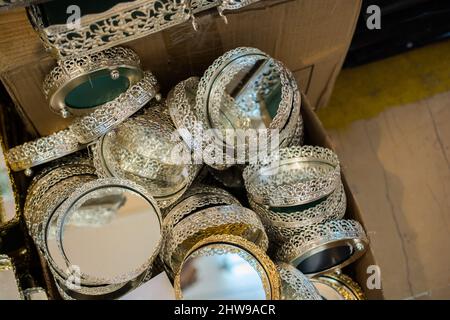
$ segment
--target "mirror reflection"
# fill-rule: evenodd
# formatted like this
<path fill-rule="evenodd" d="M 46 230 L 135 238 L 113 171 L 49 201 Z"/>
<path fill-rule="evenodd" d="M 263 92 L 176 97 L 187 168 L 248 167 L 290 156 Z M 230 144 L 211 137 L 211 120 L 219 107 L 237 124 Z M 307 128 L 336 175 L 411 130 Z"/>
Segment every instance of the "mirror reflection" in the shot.
<path fill-rule="evenodd" d="M 160 238 L 160 221 L 153 205 L 139 193 L 122 187 L 103 187 L 90 192 L 77 201 L 63 221 L 60 240 L 64 254 L 70 265 L 75 265 L 79 267 L 81 273 L 94 277 L 113 278 L 135 270 L 144 265 L 153 254 L 158 245 Z"/>
<path fill-rule="evenodd" d="M 245 251 L 231 245 L 221 244 L 219 245 L 210 245 L 202 248 L 194 252 L 185 262 L 182 267 L 180 274 L 180 285 L 182 292 L 183 298 L 187 300 L 203 299 L 214 300 L 262 300 L 269 299 L 266 294 L 264 283 L 268 283 L 268 278 L 259 262 L 251 255 Z"/>
<path fill-rule="evenodd" d="M 6 164 L 5 157 L 3 150 L 3 143 L 0 138 L 0 225 L 5 224 L 16 217 L 16 201 L 14 193 L 13 188 L 9 174 L 9 170 Z"/>
<path fill-rule="evenodd" d="M 281 86 L 280 73 L 275 67 L 273 60 L 261 55 L 241 56 L 224 68 L 215 81 L 210 96 L 210 103 L 208 107 L 209 118 L 215 128 L 226 129 L 244 129 L 248 128 L 257 129 L 263 129 L 268 128 L 271 122 L 277 114 L 279 105 L 281 101 Z"/>
<path fill-rule="evenodd" d="M 353 247 L 349 245 L 340 245 L 324 249 L 310 256 L 305 259 L 301 258 L 298 259 L 293 262 L 302 273 L 306 274 L 311 274 L 321 272 L 329 269 L 342 263 L 351 257 L 353 251 Z"/>
<path fill-rule="evenodd" d="M 344 244 L 328 248 L 324 248 L 316 253 L 311 255 L 306 258 L 301 257 L 295 260 L 294 260 L 293 264 L 296 265 L 299 270 L 305 274 L 310 274 L 324 271 L 334 267 L 342 263 L 351 257 L 353 253 L 353 247 L 348 244 Z"/>
<path fill-rule="evenodd" d="M 58 247 L 58 244 L 56 238 L 57 222 L 58 218 L 56 214 L 53 214 L 46 228 L 45 232 L 45 236 L 46 240 L 45 243 L 50 260 L 51 267 L 55 269 L 59 272 L 63 272 L 67 268 L 65 262 L 64 258 L 61 252 Z"/>
<path fill-rule="evenodd" d="M 344 298 L 336 289 L 329 285 L 318 281 L 314 281 L 313 283 L 317 290 L 324 300 L 345 300 Z"/>
<path fill-rule="evenodd" d="M 115 99 L 121 94 L 125 92 L 130 87 L 129 70 L 125 68 L 119 68 L 114 70 L 117 72 L 117 78 L 112 78 L 110 70 L 102 70 L 90 75 L 86 80 L 71 90 L 65 97 L 65 103 L 68 107 L 76 109 L 87 109 L 96 107 L 106 103 Z"/>

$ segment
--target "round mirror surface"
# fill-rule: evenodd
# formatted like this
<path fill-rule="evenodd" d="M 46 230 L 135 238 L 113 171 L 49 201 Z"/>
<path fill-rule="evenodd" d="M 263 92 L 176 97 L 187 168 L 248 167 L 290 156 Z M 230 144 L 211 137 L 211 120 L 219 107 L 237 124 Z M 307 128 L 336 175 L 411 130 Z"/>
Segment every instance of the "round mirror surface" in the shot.
<path fill-rule="evenodd" d="M 155 207 L 151 201 L 140 193 L 122 186 L 102 186 L 87 192 L 76 200 L 65 214 L 61 216 L 58 225 L 60 231 L 59 240 L 67 265 L 78 267 L 81 274 L 97 279 L 117 279 L 122 276 L 121 281 L 128 280 L 122 277 L 132 278 L 148 267 L 149 261 L 159 249 L 161 237 L 161 228 L 159 216 Z M 117 280 L 109 280 L 113 282 Z"/>
<path fill-rule="evenodd" d="M 347 275 L 340 273 L 331 273 L 322 275 L 321 275 L 312 279 L 312 281 L 319 293 L 325 300 L 365 300 L 366 298 L 363 292 L 361 287 L 349 277 Z"/>
<path fill-rule="evenodd" d="M 262 266 L 254 256 L 239 247 L 227 244 L 210 244 L 194 251 L 185 261 L 180 272 L 180 286 L 182 293 L 183 299 L 190 300 L 200 299 L 215 300 L 261 300 L 270 299 L 270 294 L 267 293 L 269 284 L 269 279 Z"/>
<path fill-rule="evenodd" d="M 56 271 L 63 274 L 66 271 L 67 267 L 66 263 L 60 249 L 59 249 L 57 240 L 56 238 L 57 234 L 56 229 L 57 231 L 57 225 L 58 217 L 54 213 L 49 221 L 45 231 L 45 235 L 46 243 L 45 243 L 47 251 L 49 255 L 49 263 L 52 268 Z"/>
<path fill-rule="evenodd" d="M 0 226 L 7 223 L 12 220 L 16 217 L 16 200 L 9 170 L 6 163 L 5 158 L 2 140 L 0 138 Z"/>
<path fill-rule="evenodd" d="M 298 259 L 293 262 L 302 273 L 307 274 L 312 274 L 321 272 L 329 269 L 335 266 L 339 265 L 347 260 L 352 256 L 353 252 L 353 247 L 349 245 L 339 245 L 332 247 L 326 248 L 310 255 L 306 258 L 302 257 Z"/>
<path fill-rule="evenodd" d="M 334 288 L 328 284 L 313 280 L 313 283 L 317 290 L 324 300 L 345 300 L 343 296 Z"/>
<path fill-rule="evenodd" d="M 210 93 L 208 107 L 208 116 L 213 128 L 226 129 L 263 129 L 268 128 L 270 124 L 277 114 L 281 102 L 282 92 L 280 73 L 274 64 L 274 60 L 264 55 L 251 54 L 238 57 L 223 68 L 214 81 Z"/>
<path fill-rule="evenodd" d="M 68 93 L 65 98 L 65 104 L 69 107 L 76 109 L 86 109 L 98 106 L 113 100 L 130 88 L 130 80 L 127 76 L 127 68 L 118 68 L 112 72 L 109 70 L 102 70 L 88 77 L 88 79 L 77 86 Z"/>

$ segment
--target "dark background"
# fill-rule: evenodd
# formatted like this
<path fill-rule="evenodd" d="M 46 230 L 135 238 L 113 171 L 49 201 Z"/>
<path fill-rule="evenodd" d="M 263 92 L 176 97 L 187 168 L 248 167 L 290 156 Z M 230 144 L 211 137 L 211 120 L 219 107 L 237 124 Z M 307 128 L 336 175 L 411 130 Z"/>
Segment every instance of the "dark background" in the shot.
<path fill-rule="evenodd" d="M 349 67 L 356 66 L 384 58 L 441 40 L 446 39 L 450 37 L 450 1 L 446 0 L 363 0 L 361 12 L 352 43 L 344 66 Z M 369 30 L 366 25 L 366 21 L 370 14 L 367 14 L 367 7 L 374 4 L 381 8 L 381 30 Z"/>

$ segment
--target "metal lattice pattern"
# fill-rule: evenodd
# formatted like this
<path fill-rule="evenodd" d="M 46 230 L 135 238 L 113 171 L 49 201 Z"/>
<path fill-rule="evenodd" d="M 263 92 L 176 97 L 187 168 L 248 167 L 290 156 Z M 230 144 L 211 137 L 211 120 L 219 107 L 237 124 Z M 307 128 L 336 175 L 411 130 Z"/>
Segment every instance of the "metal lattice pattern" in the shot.
<path fill-rule="evenodd" d="M 44 19 L 38 6 L 31 6 L 28 11 L 30 20 L 39 33 L 41 40 L 46 48 L 59 58 L 65 58 L 82 54 L 96 52 L 108 48 L 155 33 L 184 22 L 192 18 L 194 14 L 216 7 L 221 11 L 226 10 L 237 10 L 259 0 L 232 1 L 212 0 L 186 0 L 183 6 L 182 1 L 162 0 L 137 0 L 132 3 L 120 4 L 103 13 L 82 17 L 80 21 L 80 28 L 72 29 L 65 25 L 44 26 Z"/>
<path fill-rule="evenodd" d="M 252 197 L 254 201 L 260 204 L 276 207 L 281 207 L 293 205 L 299 205 L 320 199 L 328 195 L 336 189 L 340 182 L 340 167 L 337 155 L 329 149 L 315 146 L 305 146 L 301 147 L 295 146 L 293 147 L 280 149 L 278 154 L 271 155 L 263 159 L 258 163 L 247 166 L 243 174 L 247 191 Z M 292 162 L 294 160 L 301 162 L 317 161 L 322 163 L 326 163 L 334 169 L 326 170 L 319 166 L 307 166 L 299 170 L 282 170 L 278 168 L 283 164 Z M 259 180 L 259 178 L 264 175 L 264 171 L 276 173 Z"/>
<path fill-rule="evenodd" d="M 28 142 L 10 149 L 6 154 L 6 158 L 10 166 L 13 171 L 22 171 L 38 165 L 43 164 L 76 152 L 84 148 L 85 146 L 79 143 L 76 134 L 66 128 L 49 136 L 40 138 L 30 142 Z"/>
<path fill-rule="evenodd" d="M 322 298 L 310 280 L 298 270 L 291 265 L 284 263 L 277 263 L 277 269 L 280 275 L 281 281 L 281 300 L 322 300 Z"/>
<path fill-rule="evenodd" d="M 268 246 L 268 239 L 262 223 L 256 214 L 252 211 L 237 205 L 230 205 L 228 206 L 219 206 L 206 209 L 194 213 L 182 220 L 172 229 L 170 233 L 166 234 L 164 250 L 162 253 L 163 261 L 173 270 L 177 270 L 177 267 L 181 262 L 192 245 L 205 238 L 211 235 L 218 234 L 232 234 L 241 236 L 250 240 L 256 237 L 257 245 L 266 251 Z"/>
<path fill-rule="evenodd" d="M 93 112 L 74 121 L 69 128 L 73 132 L 80 143 L 86 144 L 92 142 L 118 125 L 137 111 L 153 98 L 159 92 L 159 87 L 156 79 L 151 72 L 146 71 L 143 79 L 134 85 L 115 99 L 96 108 Z"/>
<path fill-rule="evenodd" d="M 304 228 L 301 233 L 294 235 L 290 240 L 283 244 L 277 254 L 277 259 L 288 263 L 308 253 L 309 251 L 331 242 L 343 240 L 358 240 L 362 243 L 368 243 L 368 239 L 362 226 L 357 221 L 351 220 L 334 220 L 329 222 L 310 225 Z M 365 247 L 355 248 L 356 249 L 365 250 Z M 345 263 L 351 262 L 348 259 Z"/>

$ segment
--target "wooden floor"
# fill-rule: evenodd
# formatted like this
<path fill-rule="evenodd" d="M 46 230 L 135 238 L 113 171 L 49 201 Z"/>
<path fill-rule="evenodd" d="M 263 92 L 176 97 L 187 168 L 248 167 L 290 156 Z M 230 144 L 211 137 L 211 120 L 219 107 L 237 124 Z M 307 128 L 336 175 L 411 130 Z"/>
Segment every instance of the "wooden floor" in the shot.
<path fill-rule="evenodd" d="M 444 43 L 359 68 L 345 70 L 339 79 L 330 106 L 318 112 L 326 126 L 344 166 L 344 170 L 361 209 L 377 262 L 381 269 L 383 290 L 386 298 L 405 299 L 409 298 L 424 299 L 450 299 L 450 71 L 449 60 L 441 61 L 435 58 L 450 50 L 450 43 Z M 353 109 L 358 116 L 341 114 Z M 421 62 L 411 73 L 407 68 Z M 387 88 L 383 93 L 384 83 L 394 87 Z M 417 101 L 404 104 L 405 99 Z M 396 89 L 399 95 L 397 101 L 395 97 Z M 342 119 L 340 124 L 335 119 Z"/>

